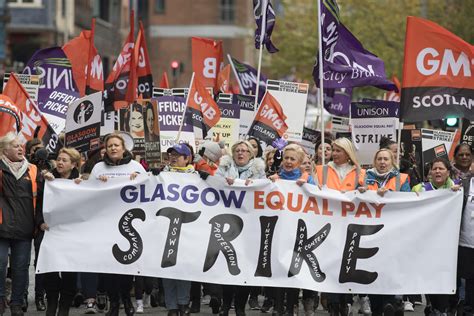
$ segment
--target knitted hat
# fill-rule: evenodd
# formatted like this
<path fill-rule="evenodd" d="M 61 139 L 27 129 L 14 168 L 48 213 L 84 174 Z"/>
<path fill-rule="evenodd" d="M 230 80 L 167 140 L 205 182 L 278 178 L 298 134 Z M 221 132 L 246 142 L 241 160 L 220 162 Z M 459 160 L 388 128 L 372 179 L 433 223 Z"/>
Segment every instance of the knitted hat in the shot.
<path fill-rule="evenodd" d="M 215 163 L 218 163 L 220 159 L 223 154 L 222 151 L 223 146 L 224 148 L 224 143 L 221 142 L 219 143 L 211 141 L 205 141 L 201 146 L 199 152 L 202 156 L 206 156 L 209 159 Z"/>

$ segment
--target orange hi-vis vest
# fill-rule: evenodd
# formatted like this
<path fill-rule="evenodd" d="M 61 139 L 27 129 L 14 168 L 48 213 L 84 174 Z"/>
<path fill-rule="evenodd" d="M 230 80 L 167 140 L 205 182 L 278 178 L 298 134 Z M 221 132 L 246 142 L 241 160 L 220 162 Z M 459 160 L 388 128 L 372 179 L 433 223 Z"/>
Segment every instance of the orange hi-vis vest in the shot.
<path fill-rule="evenodd" d="M 32 187 L 32 194 L 34 211 L 34 213 L 36 209 L 37 189 L 37 184 L 36 180 L 37 176 L 37 169 L 36 165 L 30 164 L 28 168 L 28 176 L 30 180 Z M 0 195 L 3 195 L 3 170 L 0 169 Z M 4 223 L 3 222 L 3 211 L 0 207 L 0 224 Z"/>
<path fill-rule="evenodd" d="M 403 173 L 398 173 L 397 176 L 390 178 L 387 182 L 383 187 L 389 190 L 394 191 L 400 191 L 401 185 L 408 181 L 408 175 Z M 366 182 L 366 177 L 364 180 L 364 185 L 367 185 L 368 190 L 373 190 L 375 191 L 380 188 L 378 184 L 375 180 L 374 183 L 368 184 Z"/>
<path fill-rule="evenodd" d="M 327 185 L 328 188 L 333 189 L 340 191 L 346 191 L 355 190 L 358 186 L 363 184 L 363 182 L 365 175 L 365 169 L 362 169 L 355 167 L 350 171 L 348 173 L 341 183 L 341 182 L 337 173 L 335 170 L 327 165 L 320 165 L 316 167 L 316 172 L 319 185 Z"/>

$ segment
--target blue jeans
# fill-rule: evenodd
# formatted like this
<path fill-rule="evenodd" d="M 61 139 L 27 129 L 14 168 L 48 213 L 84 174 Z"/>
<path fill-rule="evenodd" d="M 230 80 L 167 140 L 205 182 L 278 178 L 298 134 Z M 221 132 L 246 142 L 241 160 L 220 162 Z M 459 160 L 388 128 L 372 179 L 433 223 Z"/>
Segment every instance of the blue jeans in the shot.
<path fill-rule="evenodd" d="M 25 290 L 28 286 L 28 270 L 30 262 L 31 248 L 32 243 L 31 240 L 21 240 L 0 238 L 0 297 L 5 297 L 5 289 L 6 271 L 8 263 L 8 258 L 9 250 L 10 248 L 10 261 L 12 284 L 11 302 L 10 305 L 22 305 Z"/>
<path fill-rule="evenodd" d="M 168 310 L 178 309 L 178 305 L 188 305 L 190 300 L 190 295 L 191 281 L 178 280 L 172 279 L 167 279 L 163 278 L 162 280 L 163 284 L 165 300 L 166 308 Z"/>

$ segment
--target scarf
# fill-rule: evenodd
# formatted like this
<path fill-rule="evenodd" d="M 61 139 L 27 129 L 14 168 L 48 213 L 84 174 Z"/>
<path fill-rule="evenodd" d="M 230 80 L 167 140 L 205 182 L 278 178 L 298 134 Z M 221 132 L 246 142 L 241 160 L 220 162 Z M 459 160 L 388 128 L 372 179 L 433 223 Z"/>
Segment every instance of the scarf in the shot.
<path fill-rule="evenodd" d="M 242 166 L 237 166 L 236 164 L 236 166 L 239 176 L 244 172 L 245 172 L 252 166 L 253 160 L 253 159 L 249 161 L 246 165 Z"/>
<path fill-rule="evenodd" d="M 384 187 L 389 179 L 392 177 L 390 177 L 393 173 L 393 175 L 397 175 L 397 170 L 394 168 L 393 168 L 389 171 L 384 173 L 380 173 L 375 169 L 377 168 L 372 168 L 367 171 L 368 172 L 372 173 L 375 177 L 375 181 L 379 184 L 379 187 Z"/>
<path fill-rule="evenodd" d="M 194 167 L 190 164 L 185 167 L 174 167 L 169 165 L 164 168 L 163 171 L 173 172 L 184 173 L 195 173 L 195 171 Z"/>
<path fill-rule="evenodd" d="M 3 156 L 2 160 L 9 169 L 11 173 L 15 176 L 16 180 L 19 180 L 28 169 L 29 165 L 29 164 L 25 157 L 24 157 L 22 161 L 17 162 L 13 162 L 10 160 L 5 156 Z"/>
<path fill-rule="evenodd" d="M 335 170 L 339 178 L 340 182 L 342 182 L 350 171 L 351 171 L 354 166 L 348 163 L 337 165 L 332 161 L 331 161 L 327 164 Z"/>
<path fill-rule="evenodd" d="M 290 171 L 286 171 L 282 169 L 280 170 L 279 175 L 281 179 L 288 180 L 293 180 L 295 181 L 301 178 L 302 174 L 301 170 L 298 168 L 296 168 Z"/>

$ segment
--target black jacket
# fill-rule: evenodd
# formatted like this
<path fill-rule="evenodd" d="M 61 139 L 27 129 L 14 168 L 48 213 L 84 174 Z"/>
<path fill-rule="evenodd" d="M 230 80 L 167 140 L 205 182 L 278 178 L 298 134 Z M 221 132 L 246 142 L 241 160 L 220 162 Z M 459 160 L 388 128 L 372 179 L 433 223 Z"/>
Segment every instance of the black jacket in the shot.
<path fill-rule="evenodd" d="M 0 238 L 28 240 L 33 238 L 35 226 L 35 210 L 33 204 L 32 184 L 30 179 L 28 170 L 23 174 L 21 178 L 17 180 L 4 162 L 0 160 L 0 168 L 3 172 L 2 180 L 3 186 L 2 194 L 0 194 L 0 201 L 1 217 L 2 221 L 0 225 Z M 35 181 L 39 182 L 40 176 L 38 171 Z M 37 186 L 39 190 L 40 185 Z"/>

